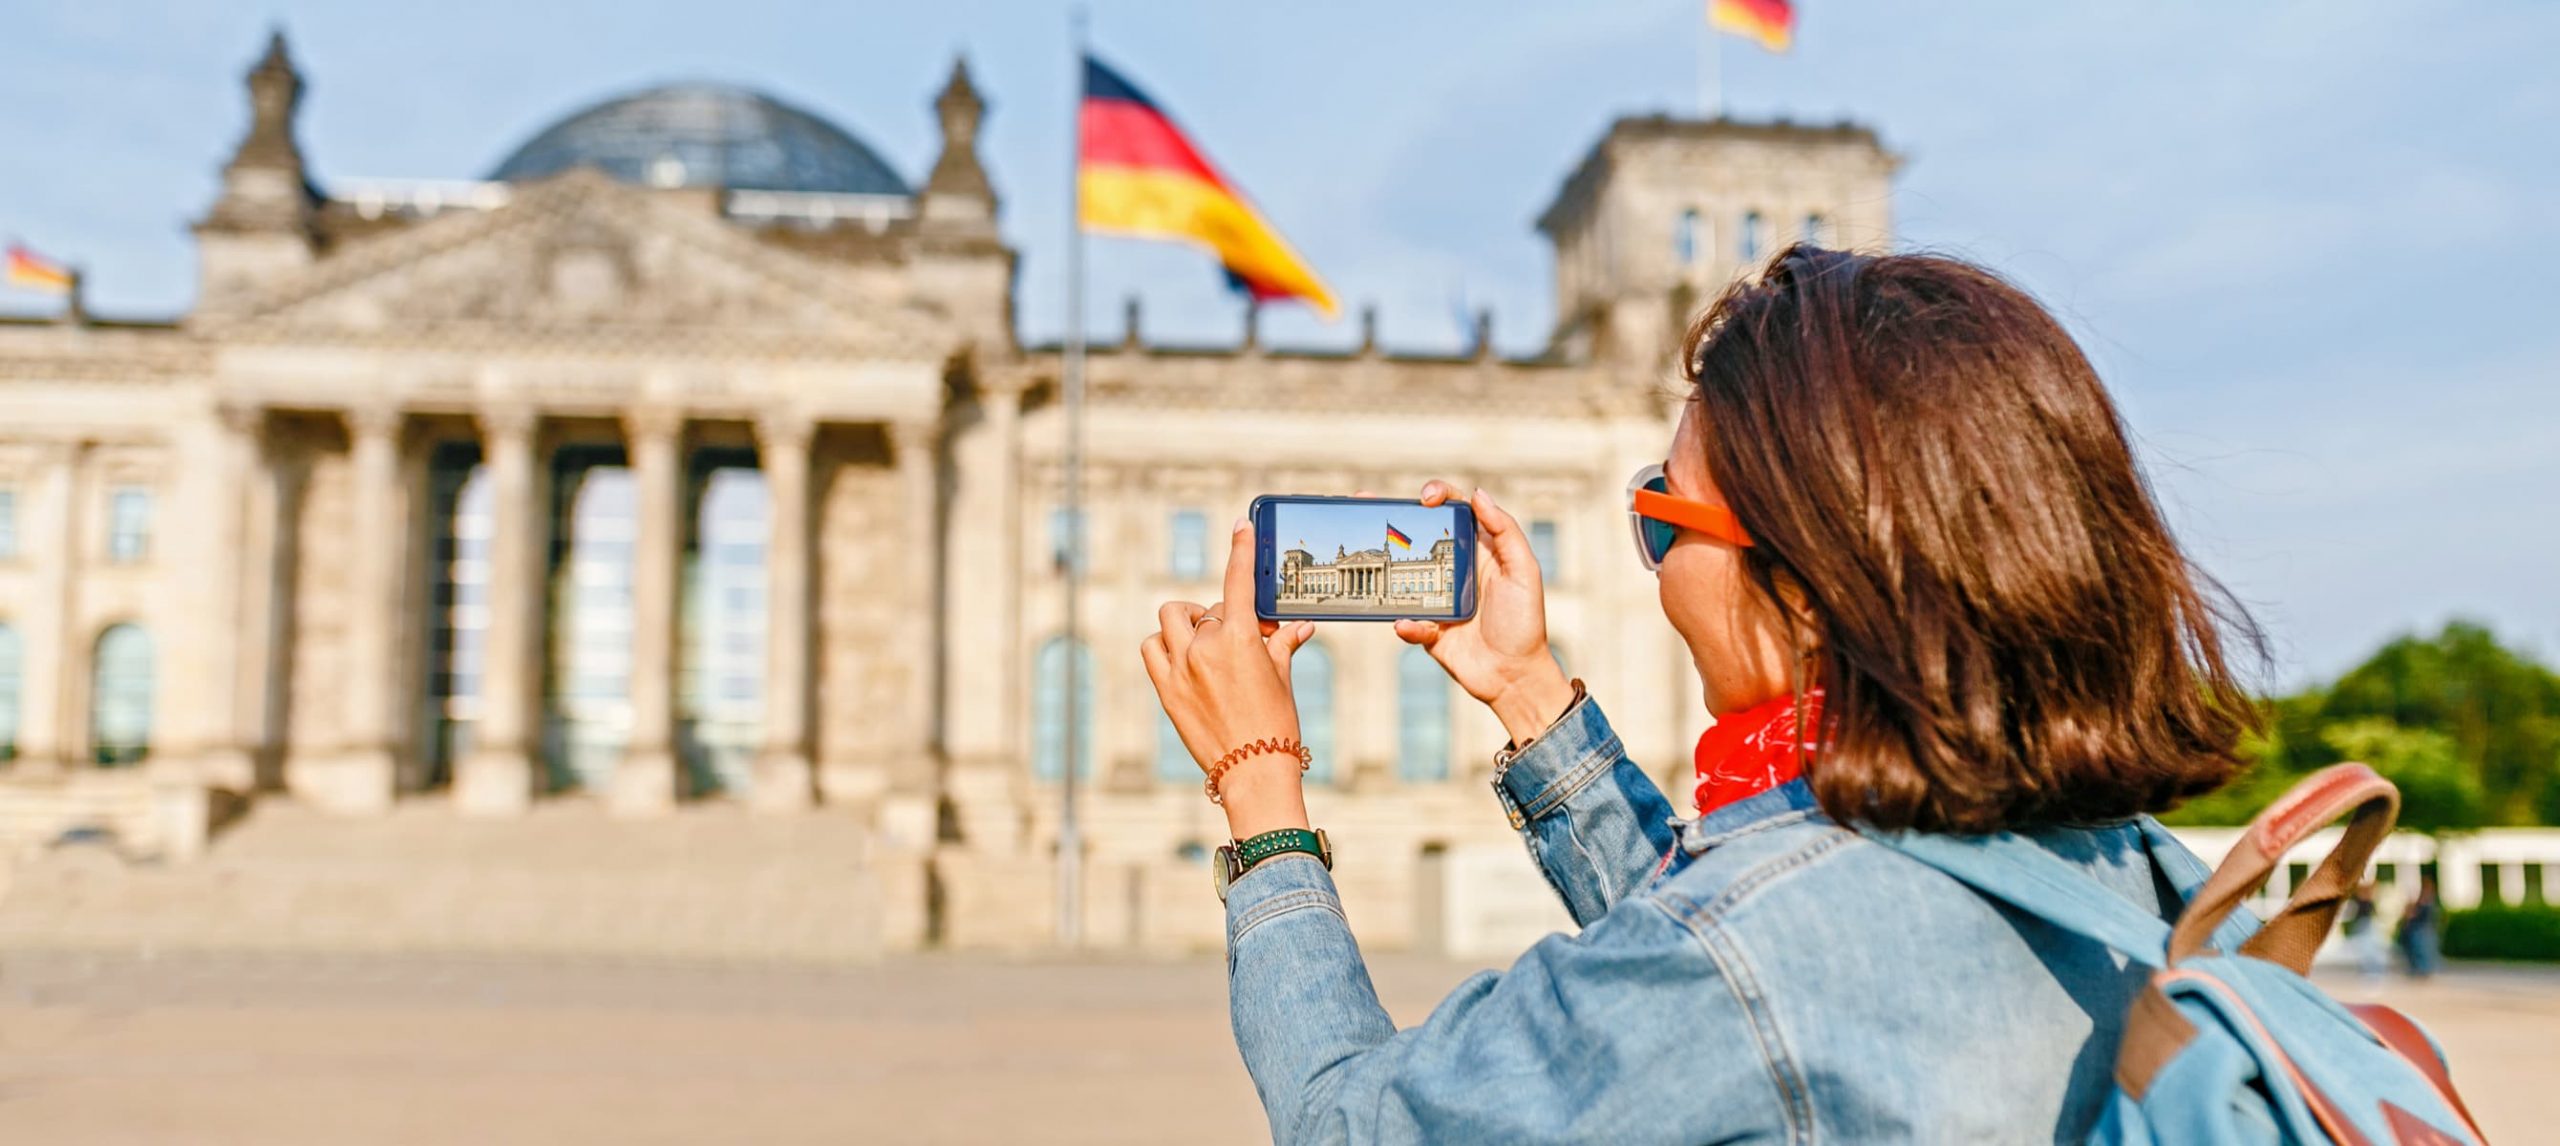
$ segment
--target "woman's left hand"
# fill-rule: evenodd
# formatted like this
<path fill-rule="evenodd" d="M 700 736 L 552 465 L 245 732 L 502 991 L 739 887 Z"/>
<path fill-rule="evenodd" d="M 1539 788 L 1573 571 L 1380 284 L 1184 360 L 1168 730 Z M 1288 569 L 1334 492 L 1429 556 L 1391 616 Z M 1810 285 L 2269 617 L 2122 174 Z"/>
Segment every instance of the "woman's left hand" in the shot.
<path fill-rule="evenodd" d="M 1177 600 L 1159 609 L 1160 631 L 1146 638 L 1140 649 L 1148 675 L 1186 748 L 1204 769 L 1236 748 L 1262 738 L 1297 740 L 1300 730 L 1288 673 L 1292 655 L 1315 631 L 1311 621 L 1277 625 L 1255 618 L 1255 539 L 1247 521 L 1237 521 L 1221 603 L 1208 607 Z M 1239 839 L 1279 828 L 1308 826 L 1296 757 L 1267 752 L 1237 763 L 1220 781 L 1231 832 Z"/>

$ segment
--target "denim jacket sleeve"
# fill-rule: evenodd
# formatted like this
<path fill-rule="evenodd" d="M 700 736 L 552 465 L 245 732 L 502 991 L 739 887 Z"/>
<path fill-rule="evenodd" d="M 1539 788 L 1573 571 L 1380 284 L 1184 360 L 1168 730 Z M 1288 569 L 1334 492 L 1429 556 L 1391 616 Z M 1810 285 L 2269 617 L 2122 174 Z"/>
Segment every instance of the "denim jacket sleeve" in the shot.
<path fill-rule="evenodd" d="M 1521 751 L 1494 781 L 1495 792 L 1536 862 L 1578 925 L 1588 926 L 1649 881 L 1676 842 L 1673 806 L 1649 776 L 1630 760 L 1595 699 L 1584 696 L 1568 709 L 1552 728 Z"/>
<path fill-rule="evenodd" d="M 1265 1107 L 1275 1142 L 1688 1142 L 1782 1136 L 1797 1120 L 1764 1052 L 1767 1032 L 1754 1022 L 1747 975 L 1727 973 L 1709 920 L 1678 918 L 1650 897 L 1634 897 L 1574 936 L 1550 935 L 1504 972 L 1480 974 L 1463 984 L 1419 1027 L 1399 1032 L 1379 1002 L 1327 871 L 1311 857 L 1291 854 L 1262 863 L 1232 885 L 1228 906 L 1231 1017 L 1237 1044 Z"/>

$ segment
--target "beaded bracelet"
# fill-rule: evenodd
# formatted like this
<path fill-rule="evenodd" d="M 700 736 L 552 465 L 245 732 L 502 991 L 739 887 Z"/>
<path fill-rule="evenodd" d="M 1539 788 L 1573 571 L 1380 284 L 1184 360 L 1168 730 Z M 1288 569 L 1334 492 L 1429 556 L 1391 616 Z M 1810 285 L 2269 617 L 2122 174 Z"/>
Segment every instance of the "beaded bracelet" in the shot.
<path fill-rule="evenodd" d="M 1227 771 L 1244 760 L 1263 754 L 1286 754 L 1296 757 L 1302 774 L 1311 766 L 1311 752 L 1297 738 L 1259 738 L 1233 750 L 1207 770 L 1203 790 L 1213 805 L 1224 805 L 1220 782 Z"/>

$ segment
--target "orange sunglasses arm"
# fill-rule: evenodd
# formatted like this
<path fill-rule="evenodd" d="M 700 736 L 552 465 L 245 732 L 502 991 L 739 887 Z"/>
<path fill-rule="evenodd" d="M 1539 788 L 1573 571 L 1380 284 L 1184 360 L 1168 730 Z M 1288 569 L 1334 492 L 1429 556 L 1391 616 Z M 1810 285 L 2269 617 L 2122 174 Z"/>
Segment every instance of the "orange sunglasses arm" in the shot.
<path fill-rule="evenodd" d="M 1748 547 L 1754 544 L 1732 512 L 1723 507 L 1644 489 L 1634 491 L 1632 508 L 1639 515 L 1702 533 L 1738 546 Z"/>

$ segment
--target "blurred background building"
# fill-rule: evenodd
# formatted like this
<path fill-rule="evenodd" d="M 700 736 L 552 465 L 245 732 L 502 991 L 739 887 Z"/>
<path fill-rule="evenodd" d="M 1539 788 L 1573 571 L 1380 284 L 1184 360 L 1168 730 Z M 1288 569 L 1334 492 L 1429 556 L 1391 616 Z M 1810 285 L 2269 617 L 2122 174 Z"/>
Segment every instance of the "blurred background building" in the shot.
<path fill-rule="evenodd" d="M 1378 346 L 1371 312 L 1356 351 L 1305 352 L 1261 344 L 1251 318 L 1229 346 L 1152 344 L 1136 307 L 1090 358 L 1086 521 L 1062 510 L 1057 350 L 1016 338 L 1014 258 L 975 141 L 986 107 L 962 64 L 931 102 L 943 148 L 913 183 L 843 127 L 744 88 L 669 85 L 608 98 L 541 131 L 478 181 L 316 182 L 293 130 L 304 79 L 281 34 L 247 75 L 248 126 L 194 232 L 201 280 L 193 311 L 174 321 L 122 321 L 73 303 L 60 318 L 0 320 L 0 827 L 19 841 L 95 826 L 134 851 L 188 858 L 217 821 L 254 836 L 271 804 L 430 831 L 573 805 L 610 817 L 682 819 L 706 804 L 859 826 L 863 922 L 883 947 L 1033 945 L 1055 934 L 1052 863 L 1069 706 L 1089 771 L 1084 934 L 1101 946 L 1215 947 L 1221 928 L 1204 861 L 1224 827 L 1151 695 L 1135 651 L 1162 599 L 1216 596 L 1228 524 L 1257 492 L 1411 491 L 1432 476 L 1485 485 L 1531 528 L 1568 670 L 1590 681 L 1639 758 L 1679 770 L 1704 720 L 1679 643 L 1658 621 L 1652 580 L 1621 547 L 1626 476 L 1662 455 L 1677 398 L 1667 355 L 1687 317 L 1739 272 L 1790 241 L 1885 244 L 1895 159 L 1868 127 L 1648 117 L 1612 124 L 1536 224 L 1553 244 L 1559 322 L 1538 356 L 1502 358 L 1480 316 L 1473 353 L 1415 357 Z M 1483 784 L 1502 733 L 1427 660 L 1377 627 L 1336 625 L 1297 655 L 1314 813 L 1346 859 L 1338 876 L 1367 943 L 1457 947 L 1468 928 L 1545 929 L 1548 913 L 1506 922 L 1469 873 L 1519 853 Z M 1085 561 L 1084 644 L 1060 635 L 1066 563 Z"/>

